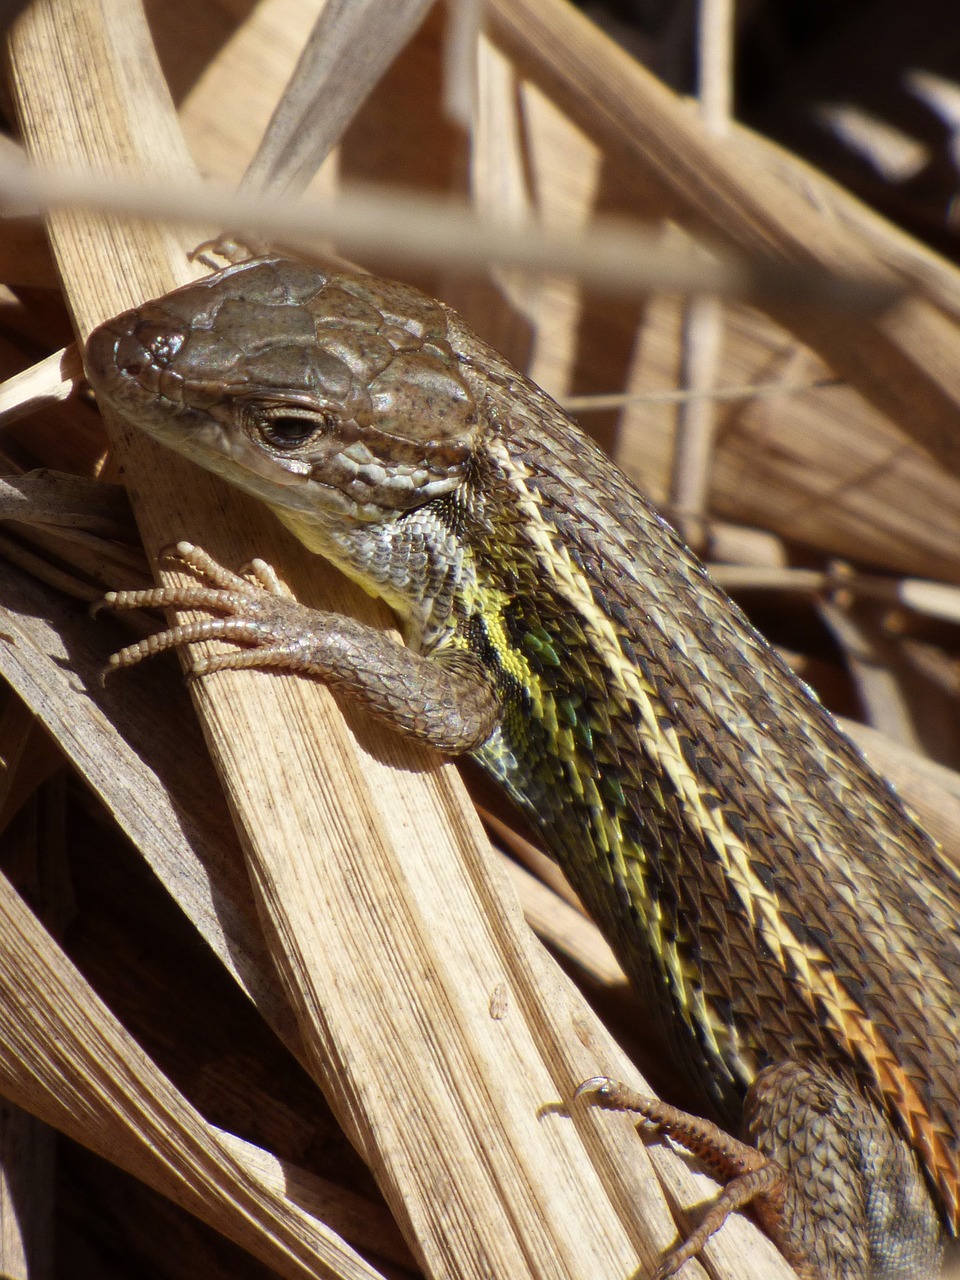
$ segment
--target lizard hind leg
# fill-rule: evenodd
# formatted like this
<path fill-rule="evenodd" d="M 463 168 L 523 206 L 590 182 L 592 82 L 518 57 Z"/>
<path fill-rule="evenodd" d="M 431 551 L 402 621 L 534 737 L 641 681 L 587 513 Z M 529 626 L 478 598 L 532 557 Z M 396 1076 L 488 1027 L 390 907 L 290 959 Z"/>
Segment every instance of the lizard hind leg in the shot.
<path fill-rule="evenodd" d="M 698 1255 L 711 1236 L 719 1230 L 732 1212 L 747 1207 L 765 1224 L 777 1222 L 782 1209 L 787 1172 L 776 1160 L 726 1132 L 713 1122 L 686 1112 L 656 1098 L 646 1097 L 618 1081 L 605 1077 L 594 1077 L 582 1083 L 576 1091 L 575 1098 L 583 1097 L 605 1109 L 631 1112 L 708 1165 L 725 1184 L 721 1193 L 710 1205 L 696 1228 L 664 1257 L 654 1276 L 654 1280 L 665 1280 L 679 1271 L 687 1261 Z M 797 1269 L 804 1280 L 821 1280 L 816 1272 Z M 770 1231 L 776 1242 L 781 1245 L 778 1231 Z M 801 1260 L 790 1257 L 795 1266 Z"/>
<path fill-rule="evenodd" d="M 755 1200 L 752 1211 L 800 1275 L 816 1280 L 934 1280 L 940 1273 L 944 1236 L 933 1201 L 910 1146 L 876 1105 L 826 1071 L 785 1060 L 760 1072 L 747 1094 L 744 1113 L 744 1137 L 787 1172 L 780 1205 Z"/>
<path fill-rule="evenodd" d="M 727 1183 L 695 1229 L 662 1261 L 655 1280 L 666 1280 L 699 1251 L 731 1212 L 746 1206 L 803 1280 L 934 1280 L 939 1276 L 944 1240 L 937 1212 L 912 1151 L 881 1110 L 826 1070 L 785 1061 L 761 1070 L 748 1091 L 744 1102 L 743 1142 L 711 1122 L 640 1094 L 614 1080 L 598 1076 L 581 1084 L 576 1093 L 607 1109 L 632 1111 L 707 1164 Z"/>

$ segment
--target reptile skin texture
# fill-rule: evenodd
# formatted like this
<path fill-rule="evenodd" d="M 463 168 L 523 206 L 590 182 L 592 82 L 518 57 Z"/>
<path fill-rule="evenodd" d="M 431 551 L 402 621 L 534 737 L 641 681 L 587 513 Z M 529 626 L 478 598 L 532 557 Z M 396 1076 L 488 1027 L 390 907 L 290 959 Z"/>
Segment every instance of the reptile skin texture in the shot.
<path fill-rule="evenodd" d="M 119 607 L 150 602 L 211 609 L 217 620 L 173 629 L 118 656 L 118 665 L 210 633 L 247 646 L 211 665 L 274 665 L 322 676 L 398 726 L 450 752 L 470 750 L 534 825 L 611 943 L 704 1115 L 749 1145 L 730 1145 L 688 1116 L 661 1126 L 730 1177 L 761 1170 L 735 1185 L 800 1274 L 813 1280 L 913 1280 L 938 1274 L 942 1237 L 957 1229 L 960 1114 L 960 878 L 904 807 L 635 488 L 562 411 L 443 306 L 405 285 L 265 257 L 227 269 L 103 325 L 89 339 L 86 369 L 98 398 L 130 423 L 266 502 L 301 540 L 390 604 L 402 624 L 405 647 L 340 617 L 309 610 L 183 549 L 204 585 L 109 597 Z M 664 1276 L 682 1262 L 682 1249 L 664 1261 Z"/>

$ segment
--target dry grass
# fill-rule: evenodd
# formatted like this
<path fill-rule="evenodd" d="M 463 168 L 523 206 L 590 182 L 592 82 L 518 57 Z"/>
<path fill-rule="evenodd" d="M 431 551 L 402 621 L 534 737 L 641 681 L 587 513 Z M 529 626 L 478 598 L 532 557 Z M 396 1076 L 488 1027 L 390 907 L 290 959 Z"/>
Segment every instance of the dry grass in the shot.
<path fill-rule="evenodd" d="M 163 546 L 186 536 L 233 565 L 263 554 L 302 598 L 390 625 L 373 603 L 315 564 L 252 505 L 73 399 L 5 427 L 0 668 L 10 688 L 0 716 L 0 1092 L 0 1274 L 23 1278 L 120 1274 L 282 1276 L 617 1277 L 647 1271 L 709 1184 L 669 1149 L 641 1146 L 626 1119 L 569 1107 L 576 1083 L 598 1073 L 641 1081 L 611 1032 L 642 1051 L 645 1035 L 604 946 L 571 907 L 512 866 L 504 876 L 455 769 L 352 714 L 312 683 L 247 672 L 215 674 L 184 691 L 175 667 L 159 663 L 100 687 L 97 673 L 117 634 L 73 603 L 146 574 L 111 489 L 18 473 L 40 466 L 125 481 L 151 564 Z M 684 302 L 651 290 L 614 299 L 567 276 L 522 273 L 512 252 L 468 277 L 423 251 L 405 275 L 460 307 L 483 334 L 558 396 L 672 390 L 682 369 L 702 410 L 679 437 L 677 403 L 635 401 L 584 420 L 658 501 L 671 501 L 728 573 L 840 710 L 853 703 L 895 740 L 865 743 L 949 847 L 959 842 L 955 672 L 960 537 L 956 271 L 861 209 L 818 175 L 732 126 L 723 139 L 558 0 L 494 0 L 477 58 L 475 127 L 470 138 L 442 115 L 442 13 L 433 13 L 366 102 L 315 182 L 323 195 L 359 179 L 463 198 L 499 225 L 493 243 L 542 226 L 559 243 L 579 234 L 600 208 L 646 221 L 697 281 L 686 232 L 707 230 L 720 263 L 739 262 L 738 297 L 787 272 L 804 290 L 764 304 L 708 303 L 708 325 L 683 323 Z M 69 340 L 56 280 L 78 331 L 187 277 L 185 250 L 212 227 L 192 199 L 197 169 L 234 185 L 246 170 L 320 3 L 264 0 L 238 22 L 214 5 L 155 4 L 152 35 L 121 0 L 48 0 L 21 17 L 10 40 L 9 90 L 29 153 L 49 168 L 125 169 L 181 198 L 186 228 L 61 207 L 49 216 L 50 256 L 22 222 L 3 227 L 10 285 L 0 357 L 11 375 Z M 330 128 L 306 159 L 281 129 L 247 181 L 289 191 L 324 153 L 383 67 L 353 32 L 340 45 L 363 56 L 311 67 L 283 101 L 294 139 L 315 110 Z M 710 1245 L 703 1264 L 717 1280 L 790 1274 L 747 1220 L 736 1220 Z M 827 271 L 891 287 L 893 302 L 853 315 L 810 304 Z M 530 918 L 583 977 L 603 1021 L 532 936 L 516 905 L 518 892 Z M 421 5 L 406 5 L 393 34 L 377 15 L 376 56 L 415 25 Z M 153 46 L 154 37 L 179 100 L 175 113 Z M 128 1174 L 189 1211 L 173 1213 Z M 745 393 L 705 402 L 711 384 Z M 391 198 L 369 206 L 389 225 Z M 369 34 L 370 6 L 350 11 Z M 939 766 L 922 754 L 936 740 Z"/>

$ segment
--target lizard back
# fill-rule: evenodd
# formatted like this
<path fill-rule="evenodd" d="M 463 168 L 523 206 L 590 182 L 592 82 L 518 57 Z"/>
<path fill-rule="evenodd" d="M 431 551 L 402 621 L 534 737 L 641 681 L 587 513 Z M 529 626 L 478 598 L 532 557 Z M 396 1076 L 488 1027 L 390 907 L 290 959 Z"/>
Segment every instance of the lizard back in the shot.
<path fill-rule="evenodd" d="M 725 1120 L 736 1121 L 740 1096 L 763 1066 L 785 1059 L 822 1064 L 879 1100 L 919 1155 L 955 1228 L 960 1170 L 960 1012 L 960 877 L 900 801 L 645 499 L 557 406 L 469 332 L 461 340 L 452 325 L 451 340 L 484 385 L 477 402 L 488 425 L 453 523 L 476 561 L 476 588 L 462 603 L 461 635 L 495 672 L 506 709 L 500 731 L 476 754 L 538 827 L 614 946 L 648 1007 L 660 1013 L 680 1066 Z"/>

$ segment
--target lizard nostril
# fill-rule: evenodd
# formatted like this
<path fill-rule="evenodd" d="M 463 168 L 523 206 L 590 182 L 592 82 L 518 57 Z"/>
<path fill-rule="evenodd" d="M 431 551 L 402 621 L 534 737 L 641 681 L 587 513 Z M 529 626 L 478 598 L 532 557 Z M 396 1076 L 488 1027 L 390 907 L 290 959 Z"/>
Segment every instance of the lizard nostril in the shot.
<path fill-rule="evenodd" d="M 119 341 L 116 348 L 115 363 L 118 372 L 138 379 L 152 364 L 150 353 L 146 350 L 141 342 L 131 336 L 127 336 Z"/>
<path fill-rule="evenodd" d="M 147 324 L 141 324 L 136 329 L 134 341 L 141 352 L 141 360 L 160 370 L 166 368 L 177 355 L 184 343 L 184 333 L 163 326 Z M 129 372 L 136 372 L 131 367 Z"/>

